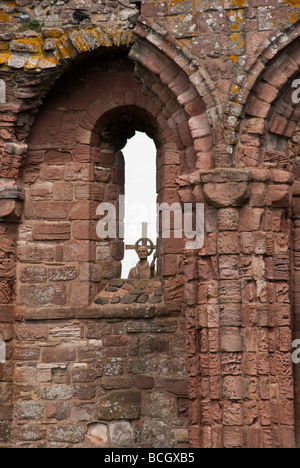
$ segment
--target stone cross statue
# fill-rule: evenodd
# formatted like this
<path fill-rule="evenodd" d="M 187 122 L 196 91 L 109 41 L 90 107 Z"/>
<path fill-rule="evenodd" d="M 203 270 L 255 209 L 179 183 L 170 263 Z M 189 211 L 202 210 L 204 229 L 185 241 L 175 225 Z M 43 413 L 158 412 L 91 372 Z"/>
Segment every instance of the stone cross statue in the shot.
<path fill-rule="evenodd" d="M 131 279 L 142 279 L 146 280 L 155 277 L 154 267 L 154 263 L 151 267 L 147 259 L 153 252 L 156 248 L 151 239 L 147 238 L 148 232 L 148 224 L 143 222 L 142 225 L 142 237 L 133 245 L 126 245 L 126 250 L 135 250 L 139 258 L 139 262 L 137 263 L 135 267 L 130 270 L 128 278 Z"/>

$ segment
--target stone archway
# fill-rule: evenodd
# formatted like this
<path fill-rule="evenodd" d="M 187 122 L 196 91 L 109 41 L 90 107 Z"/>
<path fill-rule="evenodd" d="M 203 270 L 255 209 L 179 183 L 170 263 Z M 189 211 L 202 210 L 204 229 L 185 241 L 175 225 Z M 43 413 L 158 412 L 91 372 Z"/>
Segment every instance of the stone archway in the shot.
<path fill-rule="evenodd" d="M 89 307 L 104 281 L 119 276 L 120 246 L 115 242 L 102 244 L 96 236 L 96 207 L 102 200 L 113 202 L 122 189 L 122 174 L 116 160 L 116 154 L 134 129 L 142 129 L 152 134 L 158 149 L 158 171 L 162 175 L 160 195 L 165 202 L 177 199 L 176 176 L 195 169 L 196 157 L 186 111 L 177 101 L 168 86 L 161 84 L 156 76 L 141 68 L 143 86 L 135 80 L 133 65 L 123 53 L 94 60 L 59 81 L 40 109 L 29 136 L 27 156 L 23 169 L 24 212 L 18 238 L 18 280 L 15 348 L 22 350 L 15 356 L 14 367 L 18 376 L 14 391 L 15 415 L 12 440 L 33 446 L 40 439 L 46 444 L 61 444 L 88 445 L 96 429 L 107 436 L 98 445 L 117 443 L 114 434 L 118 420 L 124 420 L 120 426 L 126 436 L 120 438 L 121 444 L 154 444 L 160 440 L 165 444 L 188 444 L 187 417 L 187 360 L 185 344 L 186 333 L 182 313 L 184 279 L 182 265 L 184 255 L 181 243 L 165 239 L 161 269 L 164 280 L 166 308 L 137 309 L 133 315 L 128 315 L 128 308 L 124 307 L 124 314 L 93 310 Z M 106 397 L 115 406 L 121 400 L 121 409 L 110 418 L 101 405 Z M 36 355 L 28 363 L 26 359 L 34 341 Z M 32 441 L 24 430 L 25 420 L 35 435 Z M 28 408 L 27 399 L 35 399 L 32 409 Z M 57 429 L 51 425 L 56 420 Z M 173 428 L 172 420 L 178 421 Z M 27 386 L 28 378 L 32 385 Z"/>

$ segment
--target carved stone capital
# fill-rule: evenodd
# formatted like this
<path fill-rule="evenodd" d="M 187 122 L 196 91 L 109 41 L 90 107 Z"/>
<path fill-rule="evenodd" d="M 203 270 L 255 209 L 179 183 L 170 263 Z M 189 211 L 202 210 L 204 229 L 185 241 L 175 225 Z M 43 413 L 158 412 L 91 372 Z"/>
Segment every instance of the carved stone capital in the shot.
<path fill-rule="evenodd" d="M 251 172 L 247 170 L 221 168 L 203 172 L 204 171 L 197 171 L 189 176 L 189 183 L 193 186 L 202 186 L 204 199 L 208 204 L 217 208 L 228 207 L 240 207 L 246 204 L 250 196 L 250 190 Z"/>
<path fill-rule="evenodd" d="M 15 187 L 8 187 L 0 189 L 0 220 L 3 220 L 12 222 L 16 222 L 20 219 L 22 212 L 23 205 L 23 201 L 25 197 L 24 192 L 22 189 Z"/>

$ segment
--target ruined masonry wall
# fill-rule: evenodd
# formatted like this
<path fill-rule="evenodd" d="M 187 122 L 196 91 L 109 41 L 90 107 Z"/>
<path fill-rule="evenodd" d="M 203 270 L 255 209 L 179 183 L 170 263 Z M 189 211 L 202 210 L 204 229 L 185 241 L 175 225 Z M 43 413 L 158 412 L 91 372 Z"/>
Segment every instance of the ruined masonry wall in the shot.
<path fill-rule="evenodd" d="M 203 447 L 207 448 L 292 447 L 299 444 L 299 368 L 291 363 L 291 342 L 300 334 L 299 315 L 299 103 L 292 98 L 292 83 L 299 77 L 300 53 L 299 1 L 284 0 L 140 0 L 67 0 L 45 1 L 15 0 L 0 3 L 0 153 L 0 339 L 6 342 L 7 361 L 0 365 L 0 445 L 18 447 Z M 95 232 L 97 203 L 104 201 L 115 203 L 123 190 L 124 174 L 119 152 L 132 131 L 139 129 L 151 135 L 157 146 L 158 202 L 205 203 L 205 246 L 198 251 L 185 251 L 182 239 L 159 240 L 159 272 L 162 283 L 164 307 L 96 308 L 93 300 L 106 283 L 119 277 L 123 242 L 97 239 Z M 90 18 L 78 23 L 72 15 L 76 9 L 83 8 Z M 20 22 L 15 8 L 25 9 L 28 19 Z"/>

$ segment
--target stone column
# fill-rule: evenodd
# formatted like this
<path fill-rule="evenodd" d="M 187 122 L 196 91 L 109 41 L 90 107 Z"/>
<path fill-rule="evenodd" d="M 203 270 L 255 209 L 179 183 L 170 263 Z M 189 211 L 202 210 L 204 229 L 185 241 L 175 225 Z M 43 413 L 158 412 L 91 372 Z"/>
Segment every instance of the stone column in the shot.
<path fill-rule="evenodd" d="M 22 202 L 24 198 L 23 191 L 15 187 L 11 186 L 0 190 L 0 340 L 5 349 L 5 363 L 0 363 L 0 445 L 7 446 L 10 436 L 13 414 L 13 402 L 12 398 L 13 392 L 13 348 L 12 344 L 13 334 L 14 307 L 16 288 L 15 282 L 16 266 L 16 259 L 15 244 L 17 236 L 18 222 L 22 212 Z"/>
<path fill-rule="evenodd" d="M 198 171 L 182 181 L 181 196 L 205 203 L 205 245 L 191 260 L 187 260 L 186 283 L 186 318 L 189 331 L 188 346 L 189 360 L 190 416 L 190 439 L 193 447 L 225 448 L 294 447 L 294 424 L 293 383 L 291 350 L 290 263 L 289 265 L 290 227 L 289 213 L 290 209 L 292 176 L 285 171 L 258 169 L 250 170 L 217 169 L 206 172 Z"/>

